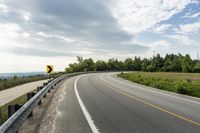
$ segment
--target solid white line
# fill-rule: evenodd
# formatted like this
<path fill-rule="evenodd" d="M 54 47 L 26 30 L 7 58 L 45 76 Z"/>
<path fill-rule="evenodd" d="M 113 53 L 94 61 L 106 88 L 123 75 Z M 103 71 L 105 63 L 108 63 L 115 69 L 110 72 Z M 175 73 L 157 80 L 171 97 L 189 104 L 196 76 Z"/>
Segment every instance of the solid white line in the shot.
<path fill-rule="evenodd" d="M 84 104 L 80 97 L 80 96 L 77 90 L 77 81 L 83 76 L 80 76 L 75 80 L 74 85 L 75 93 L 79 103 L 84 115 L 85 115 L 85 117 L 93 133 L 100 133 L 96 126 L 95 127 L 94 121 L 93 121 L 91 116 L 87 110 L 87 109 Z"/>
<path fill-rule="evenodd" d="M 146 91 L 152 92 L 158 94 L 159 94 L 170 97 L 181 100 L 186 101 L 192 103 L 194 103 L 200 105 L 200 102 L 195 101 L 186 99 L 185 98 L 181 98 L 173 95 L 167 94 L 166 93 L 153 90 L 152 90 L 145 88 L 146 87 L 153 88 L 148 86 L 147 86 L 135 83 L 133 84 L 131 81 L 125 80 L 126 81 L 130 82 L 130 84 L 126 84 L 132 87 L 136 87 Z M 124 84 L 124 82 L 122 81 L 120 82 Z M 144 87 L 140 87 L 143 86 L 144 86 Z M 125 79 L 121 79 L 123 80 Z"/>

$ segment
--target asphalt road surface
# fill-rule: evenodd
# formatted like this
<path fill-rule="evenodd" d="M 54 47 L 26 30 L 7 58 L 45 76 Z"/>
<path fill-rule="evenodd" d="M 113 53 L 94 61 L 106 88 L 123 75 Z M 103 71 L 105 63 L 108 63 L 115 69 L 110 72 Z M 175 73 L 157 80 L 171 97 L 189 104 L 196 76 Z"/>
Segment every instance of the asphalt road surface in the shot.
<path fill-rule="evenodd" d="M 61 100 L 58 105 L 54 128 L 52 132 L 59 133 L 67 132 L 68 133 L 200 133 L 200 99 L 164 91 L 140 85 L 129 82 L 118 78 L 113 75 L 116 73 L 98 73 L 94 74 L 88 74 L 71 78 L 65 81 L 65 89 Z"/>

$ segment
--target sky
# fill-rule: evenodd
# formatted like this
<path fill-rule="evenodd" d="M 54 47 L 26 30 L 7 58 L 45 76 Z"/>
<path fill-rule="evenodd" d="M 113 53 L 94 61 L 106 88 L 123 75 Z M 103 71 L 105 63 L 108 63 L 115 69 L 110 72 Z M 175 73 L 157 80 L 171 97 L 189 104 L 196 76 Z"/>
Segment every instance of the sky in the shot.
<path fill-rule="evenodd" d="M 163 56 L 167 53 L 173 53 L 190 54 L 193 59 L 197 59 L 197 52 L 200 52 L 200 0 L 0 0 L 0 72 L 16 72 L 39 71 L 44 71 L 47 65 L 53 65 L 56 71 L 63 71 L 68 64 L 76 61 L 76 56 L 81 56 L 85 58 L 91 57 L 95 60 L 106 60 L 113 57 L 122 60 L 128 57 L 140 56 L 149 58 L 158 53 Z"/>

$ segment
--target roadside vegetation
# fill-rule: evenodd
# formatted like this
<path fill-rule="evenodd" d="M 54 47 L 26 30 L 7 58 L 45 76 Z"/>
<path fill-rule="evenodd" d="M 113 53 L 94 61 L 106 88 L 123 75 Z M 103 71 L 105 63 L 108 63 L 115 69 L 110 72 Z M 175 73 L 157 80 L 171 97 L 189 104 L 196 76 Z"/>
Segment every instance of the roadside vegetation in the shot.
<path fill-rule="evenodd" d="M 131 58 L 127 58 L 123 61 L 120 61 L 114 58 L 112 58 L 107 61 L 100 60 L 94 61 L 92 58 L 84 59 L 78 56 L 77 58 L 77 62 L 71 64 L 66 68 L 66 72 L 71 73 L 71 72 L 92 71 L 137 71 L 137 73 L 122 73 L 117 76 L 137 83 L 157 88 L 174 92 L 188 95 L 193 96 L 200 97 L 200 61 L 191 59 L 189 54 L 185 55 L 177 54 L 166 54 L 165 57 L 162 57 L 158 54 L 150 58 L 143 58 L 137 57 Z"/>
<path fill-rule="evenodd" d="M 69 73 L 75 72 L 90 71 L 135 71 L 154 72 L 190 72 L 199 73 L 200 71 L 200 61 L 198 60 L 192 60 L 189 54 L 185 55 L 177 54 L 179 55 L 171 54 L 166 54 L 166 56 L 161 58 L 160 54 L 158 54 L 150 58 L 143 58 L 143 59 L 139 57 L 130 58 L 126 58 L 124 61 L 120 61 L 114 58 L 112 58 L 107 61 L 100 60 L 94 61 L 92 58 L 84 59 L 83 58 L 78 56 L 77 58 L 77 62 L 69 64 L 69 66 L 64 70 Z"/>
<path fill-rule="evenodd" d="M 200 97 L 200 74 L 196 73 L 184 73 L 160 72 L 135 72 L 133 73 L 122 73 L 118 74 L 118 77 L 134 82 L 140 84 L 153 87 L 160 89 L 174 92 L 191 96 Z"/>
<path fill-rule="evenodd" d="M 9 78 L 0 79 L 0 91 L 13 87 L 18 86 L 16 85 L 20 85 L 22 84 L 31 82 L 36 81 L 42 80 L 50 78 L 54 78 L 64 73 L 54 73 L 56 74 L 46 75 L 41 75 L 43 74 L 33 76 L 21 77 L 13 76 L 15 77 Z"/>

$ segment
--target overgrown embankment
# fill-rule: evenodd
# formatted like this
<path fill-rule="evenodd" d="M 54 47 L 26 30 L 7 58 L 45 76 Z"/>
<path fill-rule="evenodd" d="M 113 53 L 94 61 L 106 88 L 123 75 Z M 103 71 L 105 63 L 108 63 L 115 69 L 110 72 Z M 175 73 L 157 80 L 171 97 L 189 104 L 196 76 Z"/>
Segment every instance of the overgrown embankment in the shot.
<path fill-rule="evenodd" d="M 153 87 L 160 89 L 174 92 L 187 95 L 198 97 L 200 97 L 200 74 L 194 73 L 175 73 L 169 72 L 171 73 L 159 72 L 136 72 L 134 73 L 122 73 L 118 74 L 118 77 L 140 84 Z"/>

